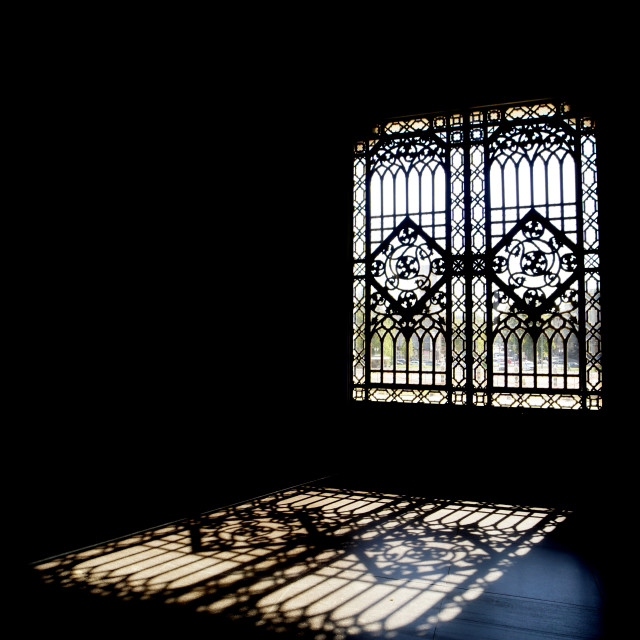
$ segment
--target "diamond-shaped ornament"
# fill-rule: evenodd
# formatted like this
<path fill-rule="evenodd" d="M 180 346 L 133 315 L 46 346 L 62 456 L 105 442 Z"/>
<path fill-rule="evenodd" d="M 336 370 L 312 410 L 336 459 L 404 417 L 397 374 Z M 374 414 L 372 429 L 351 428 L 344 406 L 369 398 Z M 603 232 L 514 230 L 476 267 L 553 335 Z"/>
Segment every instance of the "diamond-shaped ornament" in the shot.
<path fill-rule="evenodd" d="M 409 218 L 404 219 L 372 255 L 370 265 L 372 282 L 379 293 L 389 300 L 396 310 L 405 315 L 416 313 L 426 300 L 432 296 L 442 283 L 446 268 L 445 253 L 434 240 L 424 233 L 420 227 Z"/>
<path fill-rule="evenodd" d="M 518 302 L 520 307 L 531 309 L 539 307 L 549 307 L 558 296 L 562 294 L 577 276 L 577 248 L 563 233 L 558 230 L 545 218 L 532 208 L 494 248 L 492 259 L 494 279 L 509 296 Z"/>

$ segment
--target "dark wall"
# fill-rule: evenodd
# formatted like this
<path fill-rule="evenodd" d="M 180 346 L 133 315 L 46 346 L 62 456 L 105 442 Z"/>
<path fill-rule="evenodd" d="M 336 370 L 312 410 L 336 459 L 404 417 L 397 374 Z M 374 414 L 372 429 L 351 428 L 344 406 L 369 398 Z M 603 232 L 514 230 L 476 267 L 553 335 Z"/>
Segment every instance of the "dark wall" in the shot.
<path fill-rule="evenodd" d="M 590 103 L 605 116 L 601 199 L 608 212 L 621 210 L 618 167 L 619 150 L 603 71 L 596 69 L 588 85 L 552 60 L 539 59 L 524 73 L 465 74 L 442 64 L 439 71 L 371 64 L 362 76 L 353 73 L 360 61 L 354 53 L 332 60 L 315 51 L 299 65 L 280 55 L 222 75 L 216 62 L 144 70 L 120 64 L 121 74 L 79 83 L 77 73 L 56 75 L 45 84 L 46 116 L 31 128 L 21 252 L 20 358 L 15 374 L 21 407 L 16 427 L 21 473 L 17 492 L 28 555 L 46 554 L 168 520 L 335 471 L 353 469 L 393 480 L 405 474 L 420 484 L 427 477 L 444 487 L 509 487 L 512 492 L 561 486 L 565 495 L 587 494 L 598 482 L 592 473 L 619 444 L 618 421 L 628 400 L 617 365 L 627 342 L 610 330 L 610 407 L 597 416 L 531 415 L 520 412 L 486 413 L 481 423 L 474 412 L 423 407 L 359 407 L 349 401 L 351 166 L 352 142 L 369 134 L 376 119 L 445 108 L 560 95 L 560 90 Z M 623 315 L 620 303 L 626 291 L 615 268 L 603 261 L 603 280 L 611 288 L 604 323 Z M 617 228 L 603 221 L 604 254 L 619 260 Z"/>

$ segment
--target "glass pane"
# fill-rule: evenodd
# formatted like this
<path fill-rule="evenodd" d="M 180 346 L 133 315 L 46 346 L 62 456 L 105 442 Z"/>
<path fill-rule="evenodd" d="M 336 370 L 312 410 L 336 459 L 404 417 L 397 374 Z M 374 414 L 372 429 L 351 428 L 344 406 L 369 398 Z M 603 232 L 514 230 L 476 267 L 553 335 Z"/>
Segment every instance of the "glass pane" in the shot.
<path fill-rule="evenodd" d="M 531 178 L 530 163 L 523 161 L 519 163 L 518 172 L 518 185 L 519 189 L 518 194 L 520 207 L 527 207 L 531 206 Z"/>
<path fill-rule="evenodd" d="M 384 338 L 383 345 L 383 368 L 386 370 L 393 370 L 393 352 L 394 348 L 393 341 L 392 337 L 387 333 Z"/>
<path fill-rule="evenodd" d="M 431 340 L 429 335 L 425 333 L 422 343 L 422 348 L 420 348 L 420 344 L 416 337 L 414 348 L 414 353 L 412 357 L 421 358 L 421 366 L 423 371 L 428 371 L 432 370 L 431 347 Z"/>
<path fill-rule="evenodd" d="M 375 334 L 372 339 L 371 344 L 371 351 L 370 356 L 372 369 L 380 369 L 382 362 L 382 357 L 381 343 L 378 334 Z"/>
<path fill-rule="evenodd" d="M 537 344 L 537 369 L 538 373 L 545 374 L 549 374 L 549 343 L 547 338 L 545 335 L 541 335 L 538 339 Z"/>
<path fill-rule="evenodd" d="M 547 185 L 548 191 L 548 202 L 551 203 L 556 204 L 561 202 L 561 171 L 559 161 L 555 155 L 549 159 L 547 167 L 548 181 Z"/>
<path fill-rule="evenodd" d="M 515 207 L 517 204 L 517 182 L 515 165 L 513 161 L 509 161 L 505 164 L 504 171 L 504 207 Z"/>
<path fill-rule="evenodd" d="M 442 334 L 438 334 L 435 343 L 435 357 L 434 362 L 436 371 L 446 371 L 446 342 L 444 337 Z"/>
<path fill-rule="evenodd" d="M 421 206 L 420 204 L 421 211 L 433 211 L 433 178 L 431 170 L 427 167 L 422 171 L 421 180 Z"/>
<path fill-rule="evenodd" d="M 381 199 L 381 181 L 378 173 L 374 173 L 371 177 L 370 182 L 370 212 L 371 216 L 379 216 L 382 214 Z"/>
<path fill-rule="evenodd" d="M 534 362 L 535 358 L 533 345 L 533 341 L 530 335 L 526 334 L 524 337 L 522 345 L 522 371 L 525 373 L 529 373 L 534 371 Z"/>
<path fill-rule="evenodd" d="M 444 169 L 440 166 L 438 166 L 434 175 L 434 211 L 444 211 L 446 207 L 446 179 Z"/>
<path fill-rule="evenodd" d="M 508 372 L 512 373 L 516 373 L 520 371 L 520 361 L 519 342 L 517 338 L 514 334 L 511 334 L 508 340 L 507 351 Z"/>
<path fill-rule="evenodd" d="M 403 171 L 399 171 L 396 177 L 395 185 L 396 215 L 405 215 L 407 212 L 407 186 L 406 177 Z"/>
<path fill-rule="evenodd" d="M 572 334 L 568 340 L 567 349 L 567 361 L 568 373 L 572 373 L 576 374 L 579 370 L 579 347 L 578 340 L 575 334 Z"/>
<path fill-rule="evenodd" d="M 384 176 L 382 183 L 382 200 L 383 214 L 387 216 L 394 214 L 394 188 L 393 190 L 394 182 L 392 172 L 387 171 Z"/>
<path fill-rule="evenodd" d="M 419 178 L 418 171 L 413 167 L 409 174 L 408 181 L 408 213 L 418 213 L 420 209 L 419 202 L 420 191 L 419 188 Z"/>
<path fill-rule="evenodd" d="M 494 341 L 493 354 L 493 367 L 495 373 L 505 373 L 505 355 L 504 342 L 501 336 L 496 336 Z"/>
<path fill-rule="evenodd" d="M 564 342 L 560 335 L 556 334 L 553 339 L 552 344 L 552 351 L 551 356 L 553 373 L 564 373 Z"/>
<path fill-rule="evenodd" d="M 576 190 L 575 167 L 575 162 L 571 156 L 567 154 L 564 158 L 562 170 L 563 172 L 563 199 L 564 203 L 576 203 Z"/>
<path fill-rule="evenodd" d="M 502 176 L 501 167 L 498 162 L 493 162 L 490 172 L 490 190 L 491 206 L 494 208 L 501 208 L 503 203 L 502 198 Z"/>
<path fill-rule="evenodd" d="M 547 203 L 546 194 L 546 174 L 544 161 L 539 155 L 534 162 L 533 167 L 533 198 L 534 200 L 533 205 L 544 205 Z"/>
<path fill-rule="evenodd" d="M 406 342 L 404 337 L 401 333 L 396 340 L 396 369 L 405 369 L 407 362 L 407 355 Z"/>

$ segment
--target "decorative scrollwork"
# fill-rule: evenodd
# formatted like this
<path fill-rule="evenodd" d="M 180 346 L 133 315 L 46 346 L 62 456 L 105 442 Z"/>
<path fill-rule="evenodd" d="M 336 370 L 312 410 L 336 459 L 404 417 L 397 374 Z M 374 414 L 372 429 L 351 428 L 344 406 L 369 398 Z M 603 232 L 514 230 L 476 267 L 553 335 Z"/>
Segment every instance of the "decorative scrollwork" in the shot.
<path fill-rule="evenodd" d="M 433 289 L 435 282 L 446 273 L 446 263 L 444 256 L 435 243 L 426 236 L 408 217 L 374 254 L 370 266 L 370 273 L 379 292 L 372 301 L 374 307 L 383 306 L 386 299 L 405 314 L 415 309 L 420 301 Z"/>
<path fill-rule="evenodd" d="M 563 149 L 568 152 L 573 152 L 573 135 L 564 129 L 545 122 L 538 122 L 498 131 L 491 142 L 492 157 L 501 154 L 512 154 L 520 152 L 532 156 L 544 149 Z"/>
<path fill-rule="evenodd" d="M 492 261 L 494 274 L 529 306 L 541 306 L 546 300 L 554 297 L 559 287 L 565 283 L 575 271 L 578 263 L 573 245 L 565 238 L 545 219 L 536 210 L 531 210 L 515 228 L 513 233 L 498 245 Z"/>
<path fill-rule="evenodd" d="M 500 286 L 493 294 L 492 306 L 502 317 L 501 324 L 516 316 L 523 316 L 524 325 L 536 333 L 544 323 L 542 317 L 546 314 L 560 315 L 573 313 L 577 307 L 577 292 L 569 286 L 574 279 L 578 264 L 575 246 L 533 208 L 503 241 L 497 245 L 491 261 L 495 282 Z"/>
<path fill-rule="evenodd" d="M 408 170 L 413 164 L 421 162 L 428 162 L 433 159 L 444 165 L 445 159 L 444 149 L 438 144 L 417 136 L 403 138 L 393 138 L 380 142 L 372 157 L 372 167 L 385 166 L 395 166 L 399 165 Z"/>
<path fill-rule="evenodd" d="M 205 536 L 215 535 L 221 542 L 240 546 L 260 544 L 272 544 L 280 542 L 294 533 L 295 528 L 282 522 L 277 522 L 259 518 L 253 521 L 231 519 L 217 527 L 205 528 Z"/>

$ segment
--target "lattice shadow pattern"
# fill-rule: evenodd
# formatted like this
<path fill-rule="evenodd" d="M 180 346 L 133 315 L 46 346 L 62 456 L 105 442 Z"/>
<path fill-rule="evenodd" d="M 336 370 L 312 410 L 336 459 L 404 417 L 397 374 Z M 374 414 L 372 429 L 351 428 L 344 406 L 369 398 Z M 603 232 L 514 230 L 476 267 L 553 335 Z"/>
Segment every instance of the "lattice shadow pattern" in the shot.
<path fill-rule="evenodd" d="M 320 640 L 347 638 L 438 638 L 437 630 L 456 618 L 465 619 L 465 610 L 481 597 L 496 592 L 495 583 L 571 514 L 565 510 L 443 499 L 431 500 L 404 495 L 358 491 L 309 484 L 203 514 L 200 518 L 182 521 L 34 564 L 34 571 L 47 587 L 83 592 L 131 603 L 158 602 L 165 608 L 185 611 L 213 625 L 230 625 L 236 637 L 259 632 Z M 597 638 L 601 615 L 597 606 L 572 609 L 558 604 L 553 617 L 506 620 L 515 631 L 523 624 L 529 633 L 567 631 L 577 637 Z"/>

